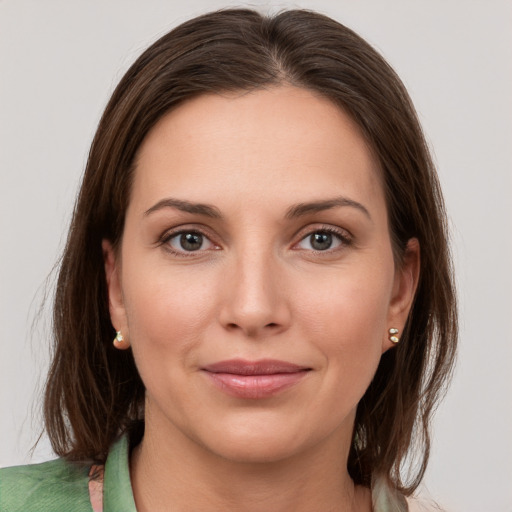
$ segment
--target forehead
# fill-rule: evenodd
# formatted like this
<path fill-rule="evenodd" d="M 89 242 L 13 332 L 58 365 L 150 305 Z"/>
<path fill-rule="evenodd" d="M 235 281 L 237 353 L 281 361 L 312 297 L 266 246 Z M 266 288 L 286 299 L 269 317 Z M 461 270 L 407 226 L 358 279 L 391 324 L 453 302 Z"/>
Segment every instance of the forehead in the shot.
<path fill-rule="evenodd" d="M 378 204 L 384 202 L 379 168 L 356 123 L 345 113 L 330 101 L 307 90 L 289 86 L 283 86 L 254 92 L 204 95 L 185 102 L 162 118 L 150 132 L 139 149 L 134 182 L 132 199 L 143 208 L 167 195 L 185 199 L 212 202 L 225 199 L 227 194 L 244 201 L 255 201 L 269 195 L 283 202 L 291 203 L 344 194 L 355 200 Z"/>

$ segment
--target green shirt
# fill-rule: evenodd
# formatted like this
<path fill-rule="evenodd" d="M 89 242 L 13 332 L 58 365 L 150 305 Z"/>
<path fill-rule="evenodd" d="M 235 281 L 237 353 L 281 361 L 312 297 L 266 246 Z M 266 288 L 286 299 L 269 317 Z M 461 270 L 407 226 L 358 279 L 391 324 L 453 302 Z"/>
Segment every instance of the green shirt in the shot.
<path fill-rule="evenodd" d="M 0 512 L 93 512 L 89 491 L 89 467 L 76 465 L 60 459 L 44 463 L 0 469 Z M 111 447 L 105 466 L 103 488 L 103 512 L 137 512 L 132 492 L 129 469 L 129 439 L 125 435 Z M 384 481 L 377 481 L 372 490 L 374 506 L 374 512 L 406 512 L 408 508 L 406 501 L 398 492 L 389 490 Z"/>
<path fill-rule="evenodd" d="M 62 459 L 58 459 L 44 463 L 0 469 L 0 512 L 93 512 L 89 494 L 89 467 L 79 466 Z M 125 436 L 115 443 L 109 453 L 105 466 L 103 494 L 103 512 L 136 512 L 131 486 L 129 470 L 129 439 Z"/>

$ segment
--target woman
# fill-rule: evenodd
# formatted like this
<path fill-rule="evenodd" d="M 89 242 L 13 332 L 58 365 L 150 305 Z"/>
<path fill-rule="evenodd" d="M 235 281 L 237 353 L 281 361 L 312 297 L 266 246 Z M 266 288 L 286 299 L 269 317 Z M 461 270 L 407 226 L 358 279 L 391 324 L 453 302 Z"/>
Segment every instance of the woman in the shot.
<path fill-rule="evenodd" d="M 54 308 L 55 354 L 47 384 L 45 402 L 46 429 L 60 460 L 0 471 L 1 510 L 117 510 L 370 511 L 407 510 L 406 499 L 420 483 L 429 457 L 429 417 L 453 365 L 456 341 L 456 311 L 442 196 L 421 129 L 404 87 L 385 61 L 362 38 L 327 17 L 304 11 L 287 11 L 269 19 L 249 10 L 226 10 L 202 16 L 181 25 L 152 45 L 126 73 L 109 102 L 94 139 L 61 266 Z M 402 469 L 411 456 L 417 462 L 406 476 Z"/>

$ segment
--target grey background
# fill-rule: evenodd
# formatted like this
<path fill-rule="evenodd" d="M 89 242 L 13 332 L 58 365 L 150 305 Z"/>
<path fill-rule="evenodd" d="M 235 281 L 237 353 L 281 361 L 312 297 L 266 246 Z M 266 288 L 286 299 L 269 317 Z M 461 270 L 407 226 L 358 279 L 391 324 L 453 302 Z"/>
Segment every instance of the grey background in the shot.
<path fill-rule="evenodd" d="M 113 87 L 140 52 L 171 27 L 206 10 L 232 5 L 249 5 L 269 12 L 285 7 L 301 7 L 319 10 L 350 26 L 376 46 L 396 69 L 409 90 L 434 151 L 449 210 L 461 306 L 461 343 L 458 365 L 453 384 L 435 419 L 433 453 L 421 495 L 433 498 L 447 510 L 465 512 L 512 511 L 512 340 L 511 329 L 512 307 L 512 5 L 509 0 L 451 1 L 436 0 L 255 2 L 151 0 L 82 0 L 0 0 L 0 433 L 0 466 L 44 460 L 53 456 L 44 437 L 31 460 L 28 452 L 41 427 L 38 406 L 48 359 L 48 309 L 42 311 L 39 322 L 32 328 L 44 291 L 44 283 L 61 250 L 74 199 L 95 127 Z"/>

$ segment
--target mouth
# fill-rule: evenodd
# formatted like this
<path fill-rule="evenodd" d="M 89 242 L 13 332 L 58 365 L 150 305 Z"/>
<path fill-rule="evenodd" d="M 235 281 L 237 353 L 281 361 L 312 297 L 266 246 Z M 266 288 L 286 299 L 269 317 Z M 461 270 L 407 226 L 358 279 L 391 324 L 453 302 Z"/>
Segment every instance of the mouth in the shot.
<path fill-rule="evenodd" d="M 306 367 L 283 361 L 273 360 L 248 361 L 240 359 L 235 359 L 216 363 L 200 368 L 213 385 L 228 395 L 248 399 L 261 399 L 273 396 L 299 383 L 313 368 Z"/>

